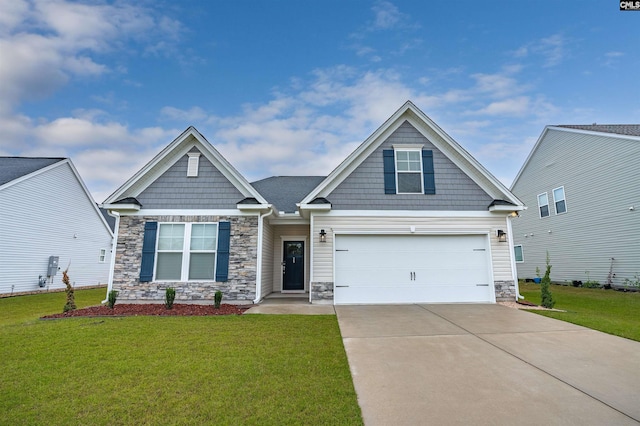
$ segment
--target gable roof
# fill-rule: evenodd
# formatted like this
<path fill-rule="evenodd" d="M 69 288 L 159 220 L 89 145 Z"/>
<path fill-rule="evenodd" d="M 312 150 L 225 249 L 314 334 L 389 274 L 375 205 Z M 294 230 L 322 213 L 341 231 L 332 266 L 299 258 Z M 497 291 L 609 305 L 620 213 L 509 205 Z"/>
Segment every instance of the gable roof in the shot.
<path fill-rule="evenodd" d="M 297 211 L 297 204 L 312 190 L 318 186 L 325 178 L 325 176 L 275 176 L 252 182 L 252 186 L 258 190 L 266 199 L 269 203 L 274 204 L 278 212 L 293 213 Z"/>
<path fill-rule="evenodd" d="M 32 173 L 56 163 L 64 160 L 64 158 L 27 157 L 0 157 L 0 187 L 14 180 L 28 175 Z"/>
<path fill-rule="evenodd" d="M 304 198 L 301 203 L 301 208 L 312 208 L 311 204 L 314 199 L 326 197 L 343 181 L 391 135 L 397 128 L 407 121 L 424 136 L 441 152 L 466 174 L 482 189 L 493 198 L 497 200 L 505 200 L 513 206 L 512 210 L 519 210 L 524 207 L 523 203 L 461 146 L 425 114 L 410 101 L 407 101 L 335 169 L 330 173 L 328 177 Z"/>
<path fill-rule="evenodd" d="M 190 126 L 142 168 L 106 199 L 103 204 L 113 204 L 125 198 L 134 198 L 142 192 L 175 163 L 195 147 L 239 190 L 246 198 L 254 198 L 261 204 L 268 204 L 264 198 L 194 127 Z"/>
<path fill-rule="evenodd" d="M 601 125 L 595 124 L 590 125 L 566 125 L 546 126 L 537 140 L 524 162 L 509 188 L 513 189 L 528 164 L 541 143 L 544 139 L 549 130 L 553 130 L 565 132 L 589 134 L 599 133 L 609 137 L 628 140 L 636 140 L 640 142 L 640 124 Z"/>
<path fill-rule="evenodd" d="M 640 136 L 640 124 L 594 124 L 590 125 L 559 125 L 555 127 L 569 128 L 573 129 L 590 131 L 604 133 L 608 133 L 632 136 Z"/>
<path fill-rule="evenodd" d="M 110 225 L 106 217 L 102 213 L 75 167 L 69 158 L 22 157 L 0 157 L 0 190 L 7 188 L 32 177 L 64 165 L 68 165 L 72 173 L 81 187 L 86 197 L 91 203 L 96 214 L 111 235 L 113 235 L 113 229 Z"/>

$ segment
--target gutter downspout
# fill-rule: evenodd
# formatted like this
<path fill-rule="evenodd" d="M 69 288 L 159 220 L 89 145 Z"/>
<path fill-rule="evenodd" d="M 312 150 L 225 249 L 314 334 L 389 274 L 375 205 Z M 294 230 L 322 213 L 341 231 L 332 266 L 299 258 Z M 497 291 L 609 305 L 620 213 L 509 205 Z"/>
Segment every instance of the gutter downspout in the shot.
<path fill-rule="evenodd" d="M 258 304 L 262 297 L 262 291 L 261 287 L 262 285 L 262 269 L 263 249 L 262 245 L 263 237 L 263 225 L 264 219 L 275 212 L 270 204 L 266 213 L 259 215 L 258 226 L 257 253 L 256 284 L 256 297 L 253 303 Z"/>
<path fill-rule="evenodd" d="M 120 215 L 119 213 L 115 211 L 107 210 L 107 214 L 115 218 L 114 236 L 113 237 L 111 253 L 110 264 L 110 269 L 109 273 L 108 282 L 107 293 L 105 299 L 100 303 L 104 304 L 108 302 L 108 296 L 113 287 L 113 282 L 115 263 L 117 244 L 118 235 L 119 231 Z"/>
<path fill-rule="evenodd" d="M 512 272 L 512 279 L 513 277 L 516 293 L 516 303 L 520 299 L 524 299 L 524 296 L 521 295 L 519 291 L 519 285 L 517 275 L 517 269 L 515 261 L 514 253 L 513 248 L 514 244 L 513 239 L 512 223 L 511 222 L 512 218 L 511 214 L 506 217 L 507 225 L 507 234 L 510 247 L 509 248 L 511 264 Z"/>

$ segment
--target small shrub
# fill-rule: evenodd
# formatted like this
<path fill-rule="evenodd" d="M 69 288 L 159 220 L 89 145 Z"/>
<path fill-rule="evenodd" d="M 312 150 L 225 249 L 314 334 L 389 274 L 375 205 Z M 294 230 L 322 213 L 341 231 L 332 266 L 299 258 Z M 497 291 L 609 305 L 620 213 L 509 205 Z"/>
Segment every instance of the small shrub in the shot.
<path fill-rule="evenodd" d="M 640 277 L 636 274 L 635 274 L 633 279 L 625 278 L 623 282 L 626 289 L 627 288 L 640 288 Z"/>
<path fill-rule="evenodd" d="M 117 298 L 118 294 L 118 291 L 114 290 L 110 290 L 108 294 L 107 305 L 110 309 L 113 309 L 116 303 Z"/>
<path fill-rule="evenodd" d="M 165 307 L 168 309 L 172 309 L 174 302 L 176 293 L 175 288 L 169 287 L 167 289 L 166 287 L 165 298 Z"/>
<path fill-rule="evenodd" d="M 220 292 L 219 290 L 215 292 L 214 299 L 214 305 L 215 309 L 219 309 L 220 307 L 223 295 L 221 291 Z"/>
<path fill-rule="evenodd" d="M 66 303 L 63 308 L 63 312 L 67 313 L 66 312 L 77 309 L 75 302 L 74 288 L 71 286 L 70 281 L 68 274 L 68 267 L 63 273 L 62 281 L 66 286 L 65 292 L 66 294 Z"/>
<path fill-rule="evenodd" d="M 600 287 L 600 283 L 596 280 L 588 280 L 584 282 L 583 281 L 582 287 L 587 288 L 596 288 Z"/>
<path fill-rule="evenodd" d="M 553 299 L 550 289 L 551 280 L 550 279 L 550 273 L 552 266 L 550 263 L 549 253 L 547 251 L 546 264 L 546 271 L 541 281 L 541 304 L 543 307 L 551 309 L 554 306 L 555 302 Z"/>

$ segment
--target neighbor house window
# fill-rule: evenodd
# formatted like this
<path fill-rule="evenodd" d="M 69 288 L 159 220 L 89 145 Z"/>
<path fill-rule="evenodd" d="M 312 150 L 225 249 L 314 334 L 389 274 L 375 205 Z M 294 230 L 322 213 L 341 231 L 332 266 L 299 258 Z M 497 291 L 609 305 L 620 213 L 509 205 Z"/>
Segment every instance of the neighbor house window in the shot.
<path fill-rule="evenodd" d="M 100 263 L 104 263 L 106 259 L 106 249 L 100 249 L 99 256 L 99 261 Z"/>
<path fill-rule="evenodd" d="M 514 248 L 515 261 L 518 262 L 524 262 L 523 251 L 522 245 L 515 245 Z"/>
<path fill-rule="evenodd" d="M 556 214 L 559 214 L 564 213 L 567 211 L 566 207 L 564 187 L 560 187 L 553 190 L 553 194 L 555 206 Z"/>
<path fill-rule="evenodd" d="M 422 167 L 421 150 L 395 150 L 396 172 L 397 192 L 398 194 L 407 193 L 423 193 L 423 184 Z"/>
<path fill-rule="evenodd" d="M 539 213 L 541 218 L 550 216 L 549 215 L 549 206 L 548 195 L 546 192 L 538 195 L 538 199 Z"/>
<path fill-rule="evenodd" d="M 170 280 L 179 281 L 196 280 L 215 281 L 215 263 L 218 227 L 215 223 L 168 223 L 159 225 L 157 244 L 156 280 Z"/>

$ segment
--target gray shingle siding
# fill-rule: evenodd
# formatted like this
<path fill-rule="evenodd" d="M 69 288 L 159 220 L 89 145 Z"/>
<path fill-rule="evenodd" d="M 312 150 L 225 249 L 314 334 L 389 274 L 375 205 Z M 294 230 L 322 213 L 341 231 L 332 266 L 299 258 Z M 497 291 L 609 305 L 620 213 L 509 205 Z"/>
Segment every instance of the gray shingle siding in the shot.
<path fill-rule="evenodd" d="M 410 124 L 405 121 L 393 134 L 334 190 L 326 197 L 332 204 L 333 210 L 459 210 L 471 211 L 476 210 L 486 211 L 493 199 L 442 153 L 427 139 Z M 383 156 L 382 151 L 386 149 L 392 149 L 392 144 L 422 144 L 424 149 L 433 150 L 436 191 L 436 195 L 412 194 L 384 194 Z"/>
<path fill-rule="evenodd" d="M 235 209 L 238 202 L 245 197 L 222 173 L 211 164 L 206 157 L 201 156 L 199 162 L 199 172 L 198 177 L 187 177 L 188 156 L 186 154 L 172 166 L 140 194 L 136 197 L 145 209 Z"/>

